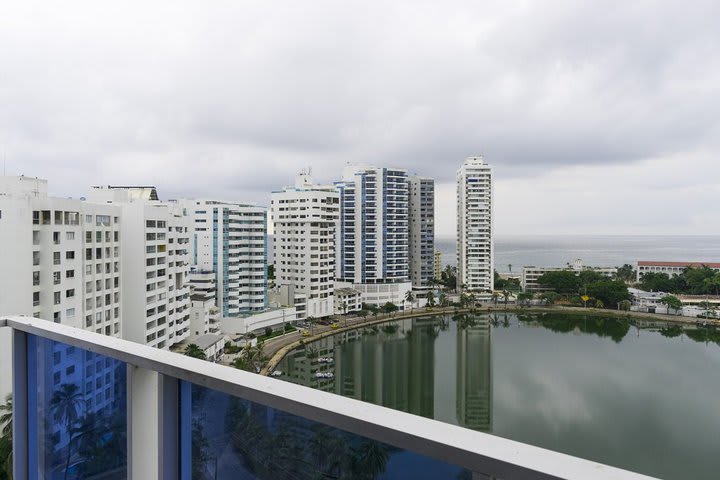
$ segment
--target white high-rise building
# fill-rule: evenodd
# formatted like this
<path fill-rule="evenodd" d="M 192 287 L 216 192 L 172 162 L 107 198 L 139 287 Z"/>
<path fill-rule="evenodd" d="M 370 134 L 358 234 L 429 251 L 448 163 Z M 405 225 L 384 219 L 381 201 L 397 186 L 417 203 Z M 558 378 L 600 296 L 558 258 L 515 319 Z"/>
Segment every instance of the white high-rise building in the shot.
<path fill-rule="evenodd" d="M 192 248 L 192 263 L 199 271 L 211 271 L 215 273 L 216 301 L 222 317 L 234 317 L 264 310 L 268 307 L 267 288 L 267 208 L 248 204 L 197 199 L 179 201 L 187 213 L 192 216 L 194 225 Z"/>
<path fill-rule="evenodd" d="M 416 176 L 409 176 L 409 254 L 410 278 L 414 289 L 422 289 L 427 288 L 429 281 L 434 278 L 434 265 L 435 261 L 434 248 L 434 179 Z"/>
<path fill-rule="evenodd" d="M 18 314 L 36 317 L 114 337 L 120 337 L 123 329 L 122 280 L 121 210 L 114 205 L 96 204 L 76 199 L 49 197 L 47 180 L 25 177 L 4 177 L 0 178 L 0 263 L 4 274 L 0 278 L 0 314 Z M 44 366 L 52 371 L 52 385 L 46 386 L 50 391 L 65 383 L 76 383 L 82 386 L 80 392 L 89 410 L 97 412 L 108 405 L 107 398 L 98 394 L 113 383 L 114 373 L 112 368 L 98 364 L 85 368 L 85 359 L 78 350 L 63 344 L 54 344 L 53 349 L 54 363 Z M 9 338 L 5 335 L 0 340 L 0 364 L 5 368 L 11 364 L 11 348 Z M 9 376 L 0 374 L 0 398 L 10 391 Z"/>
<path fill-rule="evenodd" d="M 159 202 L 155 187 L 130 187 L 109 186 L 92 188 L 88 198 L 94 202 L 115 205 L 121 209 L 120 236 L 123 255 L 122 270 L 123 293 L 122 298 L 123 315 L 122 330 L 124 339 L 167 350 L 190 335 L 190 289 L 188 281 L 189 267 L 189 237 L 192 224 L 189 215 L 175 202 Z"/>
<path fill-rule="evenodd" d="M 342 181 L 335 184 L 340 196 L 340 219 L 337 237 L 336 279 L 362 292 L 364 303 L 380 305 L 390 301 L 402 308 L 404 295 L 411 288 L 409 266 L 409 210 L 408 173 L 401 169 L 355 166 L 348 166 L 344 172 Z"/>
<path fill-rule="evenodd" d="M 293 297 L 301 297 L 304 302 L 304 313 L 299 311 L 298 319 L 309 316 L 318 318 L 334 315 L 334 287 L 336 248 L 336 232 L 339 215 L 339 195 L 333 186 L 313 185 L 309 172 L 304 171 L 297 176 L 295 185 L 272 193 L 271 207 L 274 230 L 274 243 L 273 248 L 276 283 L 278 288 L 294 292 Z M 299 302 L 292 301 L 291 305 L 300 306 Z"/>
<path fill-rule="evenodd" d="M 468 157 L 457 173 L 457 275 L 458 289 L 482 292 L 491 292 L 494 288 L 494 272 L 493 213 L 492 168 L 484 162 L 482 157 Z"/>

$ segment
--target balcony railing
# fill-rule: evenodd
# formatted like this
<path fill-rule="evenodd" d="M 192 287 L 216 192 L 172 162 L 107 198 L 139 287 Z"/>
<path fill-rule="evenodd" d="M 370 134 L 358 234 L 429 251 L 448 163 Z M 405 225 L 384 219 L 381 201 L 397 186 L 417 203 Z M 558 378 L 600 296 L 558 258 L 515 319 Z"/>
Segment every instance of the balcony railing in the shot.
<path fill-rule="evenodd" d="M 0 327 L 13 330 L 13 435 L 15 480 L 44 478 L 167 479 L 256 478 L 260 479 L 361 478 L 462 478 L 544 479 L 557 478 L 596 479 L 639 479 L 647 477 L 612 467 L 309 388 L 134 343 L 28 317 L 0 317 Z"/>

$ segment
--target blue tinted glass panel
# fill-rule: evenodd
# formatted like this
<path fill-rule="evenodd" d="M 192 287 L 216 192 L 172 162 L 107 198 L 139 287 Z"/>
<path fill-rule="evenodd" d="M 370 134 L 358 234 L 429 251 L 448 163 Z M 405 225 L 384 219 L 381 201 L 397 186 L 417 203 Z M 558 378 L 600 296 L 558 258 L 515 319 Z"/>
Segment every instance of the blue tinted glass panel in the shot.
<path fill-rule="evenodd" d="M 122 362 L 75 347 L 29 335 L 28 340 L 29 360 L 28 364 L 30 427 L 31 431 L 29 444 L 30 466 L 37 466 L 37 478 L 72 480 L 88 478 L 123 479 L 127 477 L 127 415 L 126 364 Z"/>
<path fill-rule="evenodd" d="M 348 479 L 478 479 L 462 468 L 375 441 L 300 417 L 196 385 L 184 383 L 182 389 L 183 418 L 182 433 L 183 479 L 251 479 L 274 480 Z M 192 450 L 188 456 L 185 450 Z"/>

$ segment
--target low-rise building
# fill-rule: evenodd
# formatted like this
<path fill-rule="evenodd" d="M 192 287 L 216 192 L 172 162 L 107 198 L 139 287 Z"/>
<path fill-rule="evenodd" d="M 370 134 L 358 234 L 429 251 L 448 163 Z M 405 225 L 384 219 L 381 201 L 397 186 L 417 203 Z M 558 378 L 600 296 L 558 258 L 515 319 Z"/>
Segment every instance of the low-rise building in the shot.
<path fill-rule="evenodd" d="M 706 262 L 684 262 L 662 261 L 638 261 L 636 270 L 637 274 L 637 281 L 640 282 L 644 274 L 649 272 L 656 273 L 664 273 L 671 277 L 677 276 L 684 272 L 684 270 L 690 267 L 697 268 L 706 266 L 716 271 L 720 271 L 720 263 Z"/>
<path fill-rule="evenodd" d="M 229 335 L 235 335 L 251 333 L 261 333 L 267 327 L 273 328 L 284 327 L 285 324 L 294 322 L 296 319 L 296 311 L 294 307 L 282 307 L 280 308 L 270 308 L 263 312 L 252 314 L 248 314 L 235 317 L 223 317 L 221 320 L 221 331 Z"/>
<path fill-rule="evenodd" d="M 335 314 L 338 315 L 362 310 L 362 295 L 360 291 L 352 288 L 337 288 L 335 291 Z"/>
<path fill-rule="evenodd" d="M 574 271 L 576 274 L 582 271 L 593 271 L 607 277 L 611 278 L 617 274 L 617 267 L 603 267 L 585 266 L 581 259 L 576 259 L 572 264 L 568 263 L 565 267 L 547 267 L 525 266 L 523 268 L 521 280 L 521 285 L 524 291 L 529 292 L 538 292 L 547 291 L 551 289 L 540 284 L 538 280 L 544 273 L 559 271 Z"/>

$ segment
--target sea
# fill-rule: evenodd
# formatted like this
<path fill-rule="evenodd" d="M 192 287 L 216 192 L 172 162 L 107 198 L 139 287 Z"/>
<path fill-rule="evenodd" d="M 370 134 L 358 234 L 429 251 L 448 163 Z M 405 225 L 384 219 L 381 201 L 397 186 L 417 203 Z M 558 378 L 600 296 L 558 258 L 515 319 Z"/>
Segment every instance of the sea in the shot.
<path fill-rule="evenodd" d="M 720 262 L 720 236 L 648 236 L 588 235 L 531 235 L 503 236 L 497 235 L 495 239 L 495 269 L 501 273 L 520 273 L 523 266 L 549 267 L 566 265 L 579 258 L 587 266 L 621 266 L 625 264 L 635 265 L 639 260 L 662 261 L 681 261 Z M 441 251 L 443 265 L 456 265 L 455 238 L 439 237 L 436 241 L 436 249 Z"/>
<path fill-rule="evenodd" d="M 720 262 L 720 236 L 658 236 L 636 235 L 623 236 L 615 235 L 497 235 L 495 239 L 495 269 L 501 273 L 520 273 L 523 266 L 533 266 L 540 267 L 563 266 L 580 258 L 586 266 L 621 266 L 625 264 L 635 265 L 639 260 L 664 261 L 681 261 Z M 456 266 L 455 238 L 438 236 L 435 243 L 436 249 L 440 250 L 443 265 Z M 269 239 L 269 262 L 272 262 L 272 235 Z"/>

